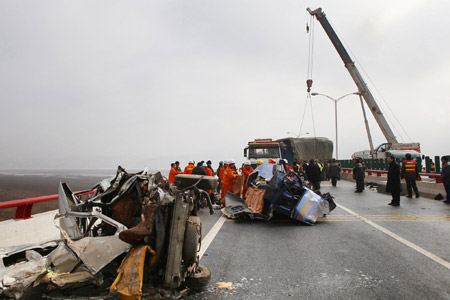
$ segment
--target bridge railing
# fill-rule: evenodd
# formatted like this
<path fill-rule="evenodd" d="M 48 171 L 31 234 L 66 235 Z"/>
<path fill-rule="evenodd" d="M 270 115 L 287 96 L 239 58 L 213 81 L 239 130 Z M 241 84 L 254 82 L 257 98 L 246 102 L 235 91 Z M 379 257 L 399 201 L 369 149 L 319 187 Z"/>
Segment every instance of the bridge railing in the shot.
<path fill-rule="evenodd" d="M 440 177 L 440 174 L 431 172 L 431 173 L 422 172 L 418 174 L 420 175 L 417 180 L 417 181 L 421 181 L 423 177 L 427 177 L 436 181 L 436 183 L 442 183 L 442 181 Z M 367 169 L 364 171 L 369 175 L 374 175 L 378 176 L 378 177 L 388 173 L 388 171 L 387 170 Z M 351 173 L 353 172 L 353 168 L 341 168 L 342 173 Z"/>
<path fill-rule="evenodd" d="M 424 159 L 420 158 L 420 157 L 416 159 L 419 169 L 423 171 L 423 173 L 427 173 L 440 174 L 441 172 L 441 167 L 440 156 L 435 156 L 433 161 L 429 156 L 425 156 Z M 376 170 L 388 170 L 389 166 L 388 159 L 363 159 L 364 162 L 367 169 Z M 341 166 L 344 168 L 353 168 L 353 162 L 352 158 L 347 160 L 340 160 Z M 398 159 L 397 157 L 396 162 L 401 165 L 404 159 Z"/>
<path fill-rule="evenodd" d="M 55 195 L 50 195 L 30 198 L 14 200 L 4 201 L 6 202 L 0 202 L 0 209 L 10 208 L 16 206 L 15 219 L 28 219 L 32 217 L 32 209 L 34 204 L 44 202 L 58 200 L 58 194 L 53 194 Z M 82 191 L 73 193 L 79 198 L 83 196 L 88 195 L 95 193 L 95 190 L 90 190 L 86 191 Z"/>

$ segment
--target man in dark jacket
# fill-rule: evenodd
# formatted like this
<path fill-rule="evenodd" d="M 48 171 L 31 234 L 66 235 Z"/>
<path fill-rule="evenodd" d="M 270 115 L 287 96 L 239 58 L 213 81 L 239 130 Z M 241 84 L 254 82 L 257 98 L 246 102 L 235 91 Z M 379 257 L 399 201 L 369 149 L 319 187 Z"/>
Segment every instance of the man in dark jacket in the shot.
<path fill-rule="evenodd" d="M 219 165 L 216 172 L 218 179 L 218 181 L 217 192 L 220 193 L 221 185 L 221 179 L 219 175 L 220 175 L 221 171 L 221 170 L 223 167 L 223 161 L 221 161 L 220 160 Z"/>
<path fill-rule="evenodd" d="M 360 158 L 355 158 L 354 161 L 353 178 L 356 182 L 356 193 L 360 193 L 363 192 L 364 188 L 365 170 Z"/>
<path fill-rule="evenodd" d="M 320 190 L 321 171 L 320 168 L 316 162 L 312 159 L 311 159 L 309 164 L 306 170 L 306 175 L 309 182 L 311 182 L 313 190 L 316 192 Z"/>
<path fill-rule="evenodd" d="M 394 206 L 399 206 L 400 204 L 401 181 L 400 176 L 400 169 L 399 165 L 395 162 L 395 160 L 393 156 L 389 156 L 388 158 L 389 164 L 388 177 L 386 187 L 386 192 L 391 192 L 392 196 L 392 201 L 388 204 Z"/>
<path fill-rule="evenodd" d="M 338 162 L 334 159 L 333 158 L 328 169 L 328 174 L 331 179 L 332 183 L 332 186 L 336 187 L 337 181 L 338 177 L 339 179 L 340 171 L 340 167 Z"/>
<path fill-rule="evenodd" d="M 441 159 L 442 164 L 441 175 L 441 179 L 444 185 L 444 186 L 446 193 L 446 200 L 442 201 L 445 203 L 450 204 L 450 165 L 448 161 L 448 157 L 447 156 L 443 156 Z"/>
<path fill-rule="evenodd" d="M 207 173 L 205 167 L 203 165 L 204 162 L 202 161 L 200 162 L 198 162 L 196 167 L 192 170 L 192 174 L 195 175 L 207 175 Z"/>
<path fill-rule="evenodd" d="M 411 154 L 407 153 L 409 154 L 406 154 L 406 160 L 404 160 L 402 167 L 401 174 L 404 179 L 405 179 L 407 185 L 407 189 L 408 195 L 405 197 L 410 198 L 412 198 L 412 191 L 413 189 L 416 196 L 416 198 L 419 198 L 419 192 L 417 187 L 416 180 L 418 178 L 419 174 L 418 165 L 414 159 L 413 160 Z"/>

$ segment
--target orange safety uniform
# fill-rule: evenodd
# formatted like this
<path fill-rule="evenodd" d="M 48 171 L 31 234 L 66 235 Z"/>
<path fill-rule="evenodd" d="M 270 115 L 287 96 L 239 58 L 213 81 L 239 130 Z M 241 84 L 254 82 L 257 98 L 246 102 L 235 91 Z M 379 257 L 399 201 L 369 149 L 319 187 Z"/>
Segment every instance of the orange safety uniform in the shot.
<path fill-rule="evenodd" d="M 221 169 L 220 172 L 219 177 L 221 181 L 221 188 L 223 185 L 224 177 L 224 173 L 225 171 L 228 167 L 228 165 L 224 165 Z"/>
<path fill-rule="evenodd" d="M 238 175 L 230 166 L 227 166 L 227 167 L 224 171 L 222 180 L 223 184 L 221 192 L 221 199 L 225 199 L 224 198 L 226 194 L 226 191 L 231 191 L 231 189 L 234 183 L 235 179 Z"/>
<path fill-rule="evenodd" d="M 247 186 L 246 183 L 249 176 L 253 171 L 253 168 L 250 166 L 246 165 L 243 169 L 242 172 L 244 176 L 243 190 L 242 194 L 242 198 L 245 199 L 246 199 Z"/>
<path fill-rule="evenodd" d="M 191 163 L 187 165 L 184 170 L 184 174 L 192 174 L 192 171 L 195 167 L 195 165 Z"/>
<path fill-rule="evenodd" d="M 294 168 L 292 166 L 288 165 L 286 165 L 286 171 L 288 172 L 290 169 L 293 173 L 294 172 Z"/>
<path fill-rule="evenodd" d="M 175 177 L 178 173 L 179 174 L 183 172 L 177 171 L 175 167 L 172 167 L 170 171 L 168 180 L 170 183 L 174 183 L 175 179 Z"/>

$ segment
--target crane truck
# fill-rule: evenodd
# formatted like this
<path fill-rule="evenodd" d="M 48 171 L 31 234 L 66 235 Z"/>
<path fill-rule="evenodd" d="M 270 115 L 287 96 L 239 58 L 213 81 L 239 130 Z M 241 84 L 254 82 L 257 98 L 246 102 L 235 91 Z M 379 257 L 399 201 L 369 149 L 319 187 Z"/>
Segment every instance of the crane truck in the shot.
<path fill-rule="evenodd" d="M 361 75 L 355 64 L 350 57 L 347 51 L 334 30 L 327 19 L 325 14 L 321 8 L 313 10 L 307 7 L 307 11 L 318 20 L 343 61 L 345 66 L 356 85 L 358 89 L 360 97 L 364 98 L 364 99 L 382 132 L 387 141 L 374 149 L 357 152 L 352 157 L 358 156 L 364 158 L 384 158 L 388 155 L 395 155 L 393 157 L 404 158 L 405 154 L 409 153 L 414 157 L 420 156 L 420 143 L 399 143 L 367 85 Z M 371 137 L 367 126 L 369 142 L 372 145 Z"/>

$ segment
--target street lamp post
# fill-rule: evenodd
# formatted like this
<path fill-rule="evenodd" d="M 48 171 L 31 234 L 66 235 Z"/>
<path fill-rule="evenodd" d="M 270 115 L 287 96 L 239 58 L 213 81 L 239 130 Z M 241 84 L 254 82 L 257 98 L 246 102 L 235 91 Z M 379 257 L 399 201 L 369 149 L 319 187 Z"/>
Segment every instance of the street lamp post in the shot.
<path fill-rule="evenodd" d="M 359 92 L 355 92 L 344 95 L 336 99 L 324 94 L 314 92 L 310 94 L 313 96 L 318 96 L 318 95 L 326 97 L 333 101 L 335 105 L 335 130 L 336 148 L 336 158 L 338 161 L 338 132 L 337 113 L 337 103 L 342 99 L 350 95 L 360 95 L 360 93 Z"/>

